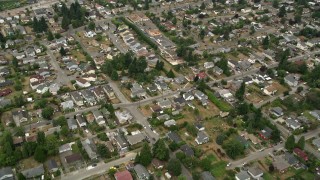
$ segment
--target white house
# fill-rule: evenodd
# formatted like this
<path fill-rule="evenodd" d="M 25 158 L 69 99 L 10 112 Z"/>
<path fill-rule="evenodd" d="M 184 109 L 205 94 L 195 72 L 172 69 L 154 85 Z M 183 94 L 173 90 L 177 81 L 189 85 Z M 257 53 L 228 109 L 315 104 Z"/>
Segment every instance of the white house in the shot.
<path fill-rule="evenodd" d="M 91 86 L 90 82 L 89 82 L 86 80 L 82 78 L 78 78 L 76 79 L 76 83 L 79 87 L 84 88 L 86 88 Z"/>

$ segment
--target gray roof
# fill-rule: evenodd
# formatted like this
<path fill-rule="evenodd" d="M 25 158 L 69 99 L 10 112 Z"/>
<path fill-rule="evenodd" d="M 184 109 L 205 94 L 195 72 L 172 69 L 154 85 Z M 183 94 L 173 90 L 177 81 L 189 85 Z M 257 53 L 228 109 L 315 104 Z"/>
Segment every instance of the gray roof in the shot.
<path fill-rule="evenodd" d="M 115 139 L 118 143 L 121 148 L 129 147 L 128 146 L 128 144 L 124 138 L 119 134 L 120 135 L 118 135 L 114 137 Z"/>
<path fill-rule="evenodd" d="M 72 126 L 77 126 L 77 123 L 75 119 L 74 118 L 70 118 L 66 120 L 68 121 L 67 122 L 69 129 L 72 129 L 74 127 Z"/>
<path fill-rule="evenodd" d="M 257 167 L 250 167 L 248 170 L 249 174 L 254 175 L 252 176 L 257 176 L 263 174 L 263 172 L 260 168 L 256 166 Z"/>
<path fill-rule="evenodd" d="M 146 168 L 140 164 L 138 164 L 134 166 L 134 170 L 136 173 L 138 177 L 138 179 L 149 179 L 150 175 Z"/>
<path fill-rule="evenodd" d="M 236 176 L 239 180 L 243 180 L 250 179 L 250 178 L 249 174 L 245 171 L 240 171 L 240 172 L 236 174 Z"/>
<path fill-rule="evenodd" d="M 139 134 L 131 135 L 126 137 L 128 142 L 129 142 L 130 145 L 132 145 L 142 142 L 145 138 L 145 136 L 141 133 L 137 133 Z"/>
<path fill-rule="evenodd" d="M 314 145 L 318 147 L 316 148 L 320 148 L 320 138 L 317 138 L 313 140 L 312 143 Z"/>
<path fill-rule="evenodd" d="M 83 146 L 83 147 L 87 153 L 90 159 L 95 159 L 97 158 L 96 147 L 94 143 L 91 139 L 87 139 L 81 142 Z"/>
<path fill-rule="evenodd" d="M 299 160 L 292 154 L 288 152 L 285 152 L 285 154 L 284 159 L 289 163 L 287 164 L 294 165 L 296 164 L 299 163 Z"/>
<path fill-rule="evenodd" d="M 13 178 L 14 174 L 13 176 L 13 172 L 11 168 L 12 167 L 3 167 L 5 168 L 1 168 L 0 171 L 0 179 L 10 180 L 13 179 L 11 180 L 15 179 Z"/>
<path fill-rule="evenodd" d="M 40 165 L 36 167 L 25 170 L 21 172 L 27 179 L 36 177 L 40 176 L 44 174 L 44 168 L 42 163 L 41 165 Z"/>
<path fill-rule="evenodd" d="M 168 138 L 176 143 L 180 143 L 182 141 L 178 134 L 174 132 L 169 132 L 167 135 Z"/>
<path fill-rule="evenodd" d="M 51 159 L 47 161 L 46 164 L 47 167 L 49 171 L 53 169 L 58 168 L 58 166 L 55 160 Z"/>
<path fill-rule="evenodd" d="M 202 180 L 215 180 L 215 179 L 209 171 L 205 171 L 201 173 L 201 176 Z"/>
<path fill-rule="evenodd" d="M 202 142 L 201 143 L 208 141 L 208 137 L 209 138 L 207 134 L 203 131 L 199 131 L 197 135 L 197 138 L 196 138 L 198 142 Z"/>
<path fill-rule="evenodd" d="M 271 109 L 272 111 L 278 115 L 283 115 L 283 111 L 282 108 L 278 107 L 275 107 Z"/>
<path fill-rule="evenodd" d="M 180 149 L 182 151 L 188 156 L 194 156 L 194 151 L 193 150 L 189 145 L 185 144 L 181 146 Z"/>

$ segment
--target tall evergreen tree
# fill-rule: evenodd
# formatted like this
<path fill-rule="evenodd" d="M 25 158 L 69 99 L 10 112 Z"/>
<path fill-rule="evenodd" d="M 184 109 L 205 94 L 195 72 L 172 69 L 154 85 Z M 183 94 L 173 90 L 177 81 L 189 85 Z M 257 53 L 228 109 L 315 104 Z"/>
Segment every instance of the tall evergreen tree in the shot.
<path fill-rule="evenodd" d="M 159 139 L 154 145 L 152 151 L 153 149 L 153 153 L 154 157 L 158 158 L 160 160 L 165 160 L 165 161 L 169 159 L 169 150 L 166 145 L 163 139 Z"/>
<path fill-rule="evenodd" d="M 139 163 L 146 167 L 147 166 L 151 163 L 152 159 L 152 155 L 150 147 L 148 144 L 149 143 L 144 143 L 142 148 L 139 154 L 138 153 L 135 160 L 138 164 Z"/>
<path fill-rule="evenodd" d="M 288 137 L 285 143 L 285 148 L 290 151 L 292 151 L 295 146 L 295 139 L 294 135 L 292 135 Z"/>
<path fill-rule="evenodd" d="M 296 146 L 301 149 L 303 150 L 305 146 L 305 138 L 303 135 L 298 141 Z"/>
<path fill-rule="evenodd" d="M 242 82 L 240 88 L 236 91 L 235 96 L 239 101 L 243 101 L 244 100 L 245 88 L 245 82 Z"/>

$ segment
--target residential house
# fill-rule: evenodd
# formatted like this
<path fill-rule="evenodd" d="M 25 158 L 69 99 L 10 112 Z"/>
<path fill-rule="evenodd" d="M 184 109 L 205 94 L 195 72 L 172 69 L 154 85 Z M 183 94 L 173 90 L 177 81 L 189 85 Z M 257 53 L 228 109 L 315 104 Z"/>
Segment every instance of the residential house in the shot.
<path fill-rule="evenodd" d="M 245 171 L 241 171 L 235 175 L 235 179 L 238 180 L 250 180 L 250 175 Z"/>
<path fill-rule="evenodd" d="M 131 146 L 137 144 L 141 142 L 145 139 L 145 137 L 143 133 L 138 133 L 134 134 L 131 135 L 127 136 L 126 137 L 126 138 L 128 142 Z"/>
<path fill-rule="evenodd" d="M 78 153 L 74 153 L 76 154 L 70 154 L 72 155 L 65 156 L 65 160 L 66 164 L 71 165 L 77 164 L 81 162 L 82 160 L 82 156 Z"/>
<path fill-rule="evenodd" d="M 74 130 L 78 128 L 77 123 L 77 122 L 74 118 L 70 118 L 68 119 L 67 120 L 68 127 L 70 130 Z"/>
<path fill-rule="evenodd" d="M 97 150 L 96 146 L 92 140 L 93 139 L 86 138 L 88 139 L 86 139 L 83 141 L 81 141 L 83 147 L 91 160 L 96 159 L 97 159 L 98 155 L 97 154 Z"/>
<path fill-rule="evenodd" d="M 195 140 L 198 145 L 204 144 L 208 142 L 209 141 L 209 137 L 205 131 L 199 131 Z"/>
<path fill-rule="evenodd" d="M 72 100 L 69 100 L 65 101 L 60 104 L 63 110 L 66 111 L 64 110 L 69 110 L 74 108 L 74 102 Z"/>
<path fill-rule="evenodd" d="M 51 159 L 46 162 L 46 166 L 48 170 L 50 173 L 54 173 L 54 172 L 58 171 L 59 168 L 58 167 L 57 162 L 53 159 Z"/>
<path fill-rule="evenodd" d="M 104 91 L 107 95 L 109 99 L 114 99 L 115 98 L 115 94 L 112 88 L 109 84 L 105 84 L 107 85 L 103 85 L 102 87 Z"/>
<path fill-rule="evenodd" d="M 207 69 L 213 68 L 214 67 L 214 63 L 212 62 L 205 62 L 204 64 L 204 68 Z"/>
<path fill-rule="evenodd" d="M 253 179 L 258 179 L 258 180 L 263 176 L 263 172 L 259 167 L 255 166 L 256 167 L 252 167 L 248 168 L 248 169 L 249 176 L 250 174 Z"/>
<path fill-rule="evenodd" d="M 176 97 L 178 98 L 174 98 L 173 101 L 176 105 L 178 105 L 182 107 L 185 106 L 186 102 L 186 100 L 182 97 Z"/>
<path fill-rule="evenodd" d="M 191 92 L 187 92 L 185 93 L 181 96 L 185 99 L 183 100 L 190 101 L 194 100 L 194 97 L 192 93 Z"/>
<path fill-rule="evenodd" d="M 45 171 L 44 170 L 43 164 L 42 164 L 38 166 L 33 168 L 27 169 L 21 172 L 24 176 L 25 178 L 29 179 L 33 179 L 39 177 L 44 174 Z"/>
<path fill-rule="evenodd" d="M 218 91 L 218 92 L 220 96 L 221 97 L 226 100 L 228 101 L 228 100 L 233 98 L 233 97 L 232 93 L 228 90 L 226 89 L 222 89 Z"/>
<path fill-rule="evenodd" d="M 127 151 L 129 146 L 127 142 L 121 134 L 116 134 L 118 135 L 114 136 L 114 139 L 117 145 L 119 151 Z"/>
<path fill-rule="evenodd" d="M 180 149 L 183 153 L 184 152 L 185 155 L 191 157 L 189 156 L 194 156 L 194 151 L 193 150 L 189 145 L 185 144 L 181 146 Z"/>
<path fill-rule="evenodd" d="M 290 129 L 296 130 L 300 128 L 301 126 L 301 124 L 299 123 L 300 122 L 292 118 L 288 118 L 285 123 L 286 123 L 287 127 L 292 128 Z"/>
<path fill-rule="evenodd" d="M 259 134 L 260 137 L 264 140 L 268 140 L 271 136 L 273 130 L 271 128 L 267 127 L 264 128 L 264 130 L 263 128 Z"/>
<path fill-rule="evenodd" d="M 283 109 L 280 107 L 275 107 L 270 110 L 272 114 L 278 118 L 282 116 L 283 116 L 284 112 L 283 114 Z"/>
<path fill-rule="evenodd" d="M 5 168 L 1 168 L 0 171 L 0 180 L 14 180 L 14 174 L 11 167 L 3 167 Z"/>
<path fill-rule="evenodd" d="M 23 109 L 23 110 L 12 111 L 12 115 L 13 119 L 17 126 L 20 126 L 20 123 L 28 121 L 29 116 L 27 111 Z"/>
<path fill-rule="evenodd" d="M 242 144 L 245 148 L 248 148 L 249 146 L 249 144 L 247 140 L 243 137 L 238 135 L 237 137 L 236 135 L 236 140 Z"/>
<path fill-rule="evenodd" d="M 131 174 L 128 170 L 123 170 L 125 171 L 120 171 L 115 173 L 114 176 L 115 180 L 133 180 L 133 178 Z"/>
<path fill-rule="evenodd" d="M 289 86 L 294 87 L 298 85 L 299 77 L 293 74 L 288 74 L 288 75 L 284 77 L 285 84 L 286 82 Z"/>
<path fill-rule="evenodd" d="M 312 140 L 312 144 L 318 149 L 319 152 L 320 150 L 320 138 L 319 137 L 317 138 Z"/>
<path fill-rule="evenodd" d="M 76 120 L 80 128 L 81 127 L 85 127 L 87 124 L 85 118 L 84 119 L 83 115 L 79 114 L 76 115 Z"/>
<path fill-rule="evenodd" d="M 169 120 L 168 120 L 164 122 L 164 126 L 166 127 L 170 127 L 176 125 L 176 121 L 173 119 Z"/>
<path fill-rule="evenodd" d="M 88 89 L 83 90 L 81 91 L 81 95 L 84 97 L 85 103 L 91 106 L 96 105 L 97 101 L 95 99 L 94 93 Z"/>
<path fill-rule="evenodd" d="M 156 85 L 158 90 L 161 92 L 167 90 L 168 90 L 168 86 L 165 82 L 161 81 L 155 81 L 155 85 Z"/>
<path fill-rule="evenodd" d="M 167 109 L 172 107 L 171 101 L 167 99 L 164 99 L 160 101 L 159 100 L 158 105 L 163 109 Z"/>
<path fill-rule="evenodd" d="M 320 120 L 320 110 L 314 110 L 309 112 L 310 114 L 311 115 L 318 120 Z"/>
<path fill-rule="evenodd" d="M 294 154 L 305 161 L 308 161 L 308 155 L 302 150 L 298 148 L 294 148 L 293 151 Z"/>
<path fill-rule="evenodd" d="M 152 105 L 150 108 L 150 109 L 152 112 L 160 114 L 164 112 L 163 111 L 162 108 L 158 105 Z"/>
<path fill-rule="evenodd" d="M 182 142 L 182 140 L 179 135 L 175 132 L 169 131 L 171 132 L 167 133 L 167 138 L 172 141 L 178 144 L 178 143 Z"/>
<path fill-rule="evenodd" d="M 263 89 L 263 93 L 267 95 L 271 96 L 276 94 L 278 90 L 277 87 L 272 84 L 267 86 Z"/>
<path fill-rule="evenodd" d="M 68 143 L 61 145 L 59 148 L 59 152 L 60 154 L 68 151 L 72 151 L 72 149 L 71 144 L 73 143 Z"/>
<path fill-rule="evenodd" d="M 164 162 L 159 160 L 160 159 L 154 158 L 153 157 L 151 164 L 152 162 L 153 167 L 157 169 L 163 169 L 163 168 L 165 164 Z"/>
<path fill-rule="evenodd" d="M 105 99 L 105 96 L 103 88 L 99 86 L 100 87 L 95 87 L 93 90 L 93 92 L 97 100 L 100 101 Z"/>
<path fill-rule="evenodd" d="M 291 166 L 293 166 L 299 163 L 299 160 L 292 154 L 288 152 L 285 152 L 284 159 L 284 161 L 285 159 L 287 163 Z"/>
<path fill-rule="evenodd" d="M 76 78 L 76 83 L 75 84 L 79 86 L 81 88 L 86 88 L 91 86 L 90 82 L 82 78 Z"/>
<path fill-rule="evenodd" d="M 133 118 L 131 114 L 126 110 L 119 110 L 115 112 L 115 116 L 116 116 L 120 124 L 123 124 L 127 122 L 128 121 L 132 120 Z"/>
<path fill-rule="evenodd" d="M 287 161 L 286 161 L 281 157 L 276 157 L 274 158 L 275 160 L 273 163 L 274 168 L 275 166 L 275 170 L 276 170 L 281 173 L 284 173 L 290 166 Z"/>
<path fill-rule="evenodd" d="M 215 180 L 215 179 L 209 171 L 204 171 L 200 174 L 202 179 L 200 180 Z"/>
<path fill-rule="evenodd" d="M 150 175 L 148 171 L 145 167 L 140 164 L 138 164 L 134 166 L 134 170 L 137 176 L 137 179 L 140 180 L 148 180 L 150 177 Z"/>
<path fill-rule="evenodd" d="M 132 86 L 132 88 L 130 88 L 131 92 L 131 98 L 138 97 L 144 97 L 146 96 L 146 92 L 142 87 L 141 85 L 137 83 L 133 83 Z"/>
<path fill-rule="evenodd" d="M 83 98 L 82 97 L 80 93 L 76 91 L 72 92 L 70 92 L 70 95 L 72 99 L 77 106 L 83 106 L 84 104 Z"/>
<path fill-rule="evenodd" d="M 97 122 L 98 125 L 102 125 L 106 124 L 104 117 L 101 112 L 102 111 L 97 110 L 93 110 L 95 111 L 92 111 L 94 117 L 96 122 Z"/>

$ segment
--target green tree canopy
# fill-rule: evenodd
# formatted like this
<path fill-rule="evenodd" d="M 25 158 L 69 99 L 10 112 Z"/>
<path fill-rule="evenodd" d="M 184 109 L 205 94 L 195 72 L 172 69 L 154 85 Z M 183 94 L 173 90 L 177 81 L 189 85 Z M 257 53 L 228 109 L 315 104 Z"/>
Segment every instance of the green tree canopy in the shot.
<path fill-rule="evenodd" d="M 34 157 L 35 160 L 41 163 L 43 163 L 46 159 L 47 155 L 46 151 L 44 147 L 40 145 L 39 144 L 35 150 Z"/>
<path fill-rule="evenodd" d="M 292 151 L 295 146 L 295 139 L 294 135 L 290 135 L 287 139 L 285 143 L 285 148 L 290 151 Z"/>
<path fill-rule="evenodd" d="M 166 145 L 163 139 L 159 139 L 153 146 L 153 153 L 154 157 L 158 158 L 160 160 L 165 160 L 165 161 L 169 159 L 169 150 Z"/>
<path fill-rule="evenodd" d="M 182 167 L 180 161 L 176 159 L 170 159 L 167 166 L 167 169 L 171 174 L 175 176 L 179 176 L 180 175 L 182 171 Z"/>
<path fill-rule="evenodd" d="M 51 119 L 54 113 L 54 109 L 50 106 L 47 106 L 49 107 L 45 107 L 44 110 L 43 108 L 41 114 L 43 118 L 47 119 Z"/>
<path fill-rule="evenodd" d="M 305 146 L 305 138 L 303 135 L 298 141 L 296 146 L 301 149 L 303 150 Z"/>
<path fill-rule="evenodd" d="M 139 163 L 146 167 L 147 166 L 151 163 L 152 159 L 152 155 L 150 147 L 148 144 L 149 143 L 144 143 L 142 148 L 139 154 L 138 153 L 135 160 L 138 164 Z"/>

